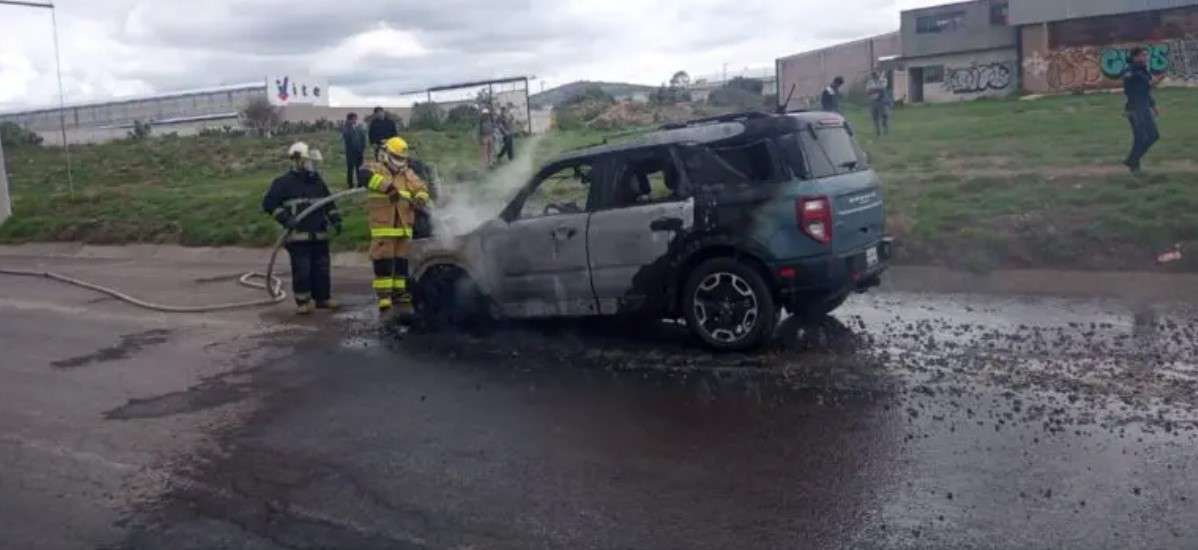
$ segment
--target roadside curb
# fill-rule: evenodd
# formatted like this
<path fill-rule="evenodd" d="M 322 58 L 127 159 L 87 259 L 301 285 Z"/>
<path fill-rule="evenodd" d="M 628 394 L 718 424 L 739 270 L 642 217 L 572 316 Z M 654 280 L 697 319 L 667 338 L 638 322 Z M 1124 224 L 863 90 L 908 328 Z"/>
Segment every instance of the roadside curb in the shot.
<path fill-rule="evenodd" d="M 1106 272 L 1051 270 L 1003 270 L 981 274 L 938 267 L 899 265 L 891 268 L 883 277 L 883 291 L 1039 296 L 1118 299 L 1139 303 L 1198 303 L 1198 274 L 1154 272 Z M 264 268 L 271 251 L 266 248 L 223 247 L 186 247 L 174 245 L 131 245 L 121 246 L 91 245 L 80 243 L 31 243 L 19 245 L 0 245 L 0 256 L 108 260 L 175 262 L 179 263 L 233 265 L 243 268 L 250 266 Z M 367 269 L 371 264 L 367 255 L 360 252 L 340 252 L 333 255 L 333 265 L 337 267 Z M 287 271 L 285 255 L 277 269 Z"/>

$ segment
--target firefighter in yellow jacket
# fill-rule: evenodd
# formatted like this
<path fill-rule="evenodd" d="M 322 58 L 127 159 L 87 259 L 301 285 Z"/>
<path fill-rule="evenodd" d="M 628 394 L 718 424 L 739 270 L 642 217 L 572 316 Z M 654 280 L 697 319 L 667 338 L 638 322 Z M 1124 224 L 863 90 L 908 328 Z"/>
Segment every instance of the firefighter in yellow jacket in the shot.
<path fill-rule="evenodd" d="M 409 269 L 407 256 L 418 211 L 429 207 L 430 199 L 427 185 L 409 165 L 407 142 L 401 138 L 393 136 L 384 142 L 377 161 L 368 162 L 359 174 L 369 190 L 367 206 L 371 240 L 370 252 L 374 274 L 373 287 L 377 295 L 380 313 L 387 315 L 394 306 L 402 321 L 409 319 L 413 313 L 412 299 L 408 286 Z"/>

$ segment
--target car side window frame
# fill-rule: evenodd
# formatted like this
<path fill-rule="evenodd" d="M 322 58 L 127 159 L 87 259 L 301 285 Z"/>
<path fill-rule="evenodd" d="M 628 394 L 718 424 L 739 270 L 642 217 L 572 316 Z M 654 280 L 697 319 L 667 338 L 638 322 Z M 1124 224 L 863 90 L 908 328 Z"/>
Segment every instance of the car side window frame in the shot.
<path fill-rule="evenodd" d="M 534 176 L 508 204 L 500 214 L 499 218 L 508 223 L 524 220 L 592 212 L 596 199 L 596 189 L 598 181 L 603 178 L 606 171 L 602 168 L 603 162 L 601 158 L 587 158 L 558 162 L 544 167 Z M 540 187 L 550 177 L 566 169 L 589 164 L 591 168 L 591 181 L 587 186 L 586 200 L 581 212 L 565 212 L 533 217 L 522 217 L 522 211 L 528 199 L 533 196 Z"/>
<path fill-rule="evenodd" d="M 635 163 L 631 159 L 635 158 L 637 154 L 621 154 L 612 156 L 605 171 L 602 182 L 593 182 L 593 186 L 600 184 L 595 188 L 596 194 L 595 206 L 591 211 L 615 210 L 639 206 L 684 201 L 689 197 L 690 185 L 682 165 L 677 155 L 676 149 L 673 145 L 640 150 L 635 153 L 643 153 L 647 151 L 658 156 L 663 163 L 674 169 L 676 176 L 676 186 L 668 200 L 656 200 L 651 202 L 630 204 L 620 204 L 617 198 L 618 189 L 627 171 L 631 169 Z M 663 166 L 663 172 L 667 168 Z"/>

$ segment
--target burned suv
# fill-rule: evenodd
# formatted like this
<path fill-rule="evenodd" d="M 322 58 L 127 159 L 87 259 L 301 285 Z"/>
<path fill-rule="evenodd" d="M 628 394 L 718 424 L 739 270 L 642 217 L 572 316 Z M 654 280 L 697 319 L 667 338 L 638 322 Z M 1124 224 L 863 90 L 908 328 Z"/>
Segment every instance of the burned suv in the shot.
<path fill-rule="evenodd" d="M 743 113 L 672 125 L 619 142 L 570 152 L 548 163 L 527 183 L 498 216 L 459 238 L 417 240 L 410 255 L 419 314 L 435 322 L 459 323 L 480 315 L 519 318 L 625 315 L 653 318 L 684 319 L 693 333 L 712 348 L 743 351 L 770 339 L 785 307 L 793 316 L 821 316 L 839 307 L 851 293 L 878 285 L 890 255 L 890 241 L 885 235 L 881 185 L 841 115 L 801 111 L 787 114 Z"/>

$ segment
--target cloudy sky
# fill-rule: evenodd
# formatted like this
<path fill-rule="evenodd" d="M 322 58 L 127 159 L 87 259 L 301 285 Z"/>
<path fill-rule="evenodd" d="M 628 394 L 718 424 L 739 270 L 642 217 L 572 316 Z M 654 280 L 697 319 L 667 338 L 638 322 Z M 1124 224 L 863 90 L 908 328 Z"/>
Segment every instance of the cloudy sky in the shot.
<path fill-rule="evenodd" d="M 268 73 L 304 72 L 329 78 L 334 102 L 351 106 L 389 100 L 399 91 L 468 80 L 515 75 L 535 75 L 549 87 L 578 79 L 660 83 L 681 68 L 695 75 L 720 73 L 726 63 L 731 74 L 746 67 L 771 67 L 774 58 L 898 28 L 899 10 L 943 2 L 936 0 L 562 0 L 206 0 L 57 0 L 66 101 L 77 102 L 263 80 Z M 0 111 L 57 103 L 51 20 L 48 10 L 0 6 Z"/>

